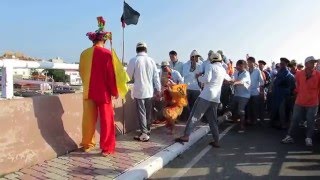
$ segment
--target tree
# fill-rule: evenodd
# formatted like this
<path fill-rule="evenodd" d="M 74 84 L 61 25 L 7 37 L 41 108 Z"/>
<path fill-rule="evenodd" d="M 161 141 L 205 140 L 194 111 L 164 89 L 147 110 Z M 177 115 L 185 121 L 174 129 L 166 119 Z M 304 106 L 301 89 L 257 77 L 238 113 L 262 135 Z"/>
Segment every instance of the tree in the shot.
<path fill-rule="evenodd" d="M 53 69 L 49 69 L 45 71 L 49 72 L 47 74 L 48 76 L 52 76 L 55 82 L 64 82 L 68 79 L 67 78 L 65 74 L 65 70 Z"/>

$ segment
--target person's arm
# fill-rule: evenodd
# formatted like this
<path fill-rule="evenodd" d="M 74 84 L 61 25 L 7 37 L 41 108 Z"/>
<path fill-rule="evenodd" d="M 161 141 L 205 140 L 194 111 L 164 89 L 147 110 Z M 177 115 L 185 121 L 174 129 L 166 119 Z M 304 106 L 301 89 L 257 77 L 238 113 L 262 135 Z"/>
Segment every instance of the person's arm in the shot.
<path fill-rule="evenodd" d="M 209 66 L 207 66 L 206 70 L 205 68 L 205 72 L 204 76 L 202 76 L 198 77 L 199 82 L 204 83 L 204 84 L 210 82 L 212 77 L 212 68 Z"/>
<path fill-rule="evenodd" d="M 82 61 L 83 57 L 82 53 L 81 52 L 79 63 L 79 74 L 82 80 L 83 78 L 83 70 L 84 68 L 83 63 L 83 59 Z"/>
<path fill-rule="evenodd" d="M 264 93 L 264 88 L 265 80 L 264 79 L 266 78 L 262 78 L 265 76 L 261 73 L 264 73 L 262 71 L 258 70 L 258 76 L 260 87 L 260 94 Z"/>
<path fill-rule="evenodd" d="M 155 62 L 152 60 L 153 62 L 153 83 L 155 88 L 159 93 L 161 90 L 161 85 L 158 70 L 157 72 L 157 67 Z"/>
<path fill-rule="evenodd" d="M 133 79 L 135 66 L 136 59 L 131 59 L 129 62 L 129 63 L 127 67 L 127 72 L 130 79 L 131 81 Z"/>
<path fill-rule="evenodd" d="M 249 73 L 244 73 L 243 77 L 238 80 L 234 82 L 234 85 L 243 85 L 246 89 L 250 89 L 249 88 L 251 84 L 251 79 Z"/>
<path fill-rule="evenodd" d="M 107 65 L 106 68 L 106 81 L 107 79 L 106 84 L 108 88 L 109 86 L 109 88 L 111 95 L 117 98 L 118 96 L 118 92 L 117 88 L 115 72 L 114 67 L 112 60 L 112 55 L 110 54 L 108 54 L 108 56 L 106 60 Z"/>
<path fill-rule="evenodd" d="M 178 80 L 178 84 L 182 84 L 184 82 L 183 78 L 179 72 L 177 70 L 176 72 L 178 73 L 176 73 Z"/>

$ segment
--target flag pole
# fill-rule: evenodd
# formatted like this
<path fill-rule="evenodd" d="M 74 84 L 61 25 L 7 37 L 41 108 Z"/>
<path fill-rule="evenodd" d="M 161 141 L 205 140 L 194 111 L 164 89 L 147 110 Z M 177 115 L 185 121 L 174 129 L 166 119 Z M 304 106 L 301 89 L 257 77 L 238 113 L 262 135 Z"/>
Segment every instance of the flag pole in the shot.
<path fill-rule="evenodd" d="M 125 40 L 124 27 L 122 27 L 122 31 L 123 29 L 122 34 L 122 65 L 124 62 L 124 58 L 125 44 Z"/>
<path fill-rule="evenodd" d="M 124 64 L 124 58 L 125 44 L 125 40 L 124 27 L 122 23 L 122 65 Z M 125 2 L 125 0 L 123 0 L 123 5 Z M 121 22 L 123 23 L 125 22 Z"/>

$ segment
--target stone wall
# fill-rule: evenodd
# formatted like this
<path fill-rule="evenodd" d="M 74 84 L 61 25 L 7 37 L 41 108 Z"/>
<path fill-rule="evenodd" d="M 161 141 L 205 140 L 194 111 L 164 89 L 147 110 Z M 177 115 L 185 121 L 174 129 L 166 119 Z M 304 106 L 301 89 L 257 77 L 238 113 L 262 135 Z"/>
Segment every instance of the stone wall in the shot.
<path fill-rule="evenodd" d="M 59 155 L 65 154 L 70 151 L 77 149 L 81 139 L 82 103 L 82 94 L 68 94 L 56 96 L 41 96 L 28 98 L 9 100 L 0 100 L 0 175 L 15 171 L 27 166 L 30 166 L 53 158 Z M 116 125 L 116 131 L 118 135 L 133 130 L 137 127 L 136 111 L 134 101 L 128 96 L 125 104 L 122 99 L 114 100 L 114 105 Z M 99 137 L 99 133 L 97 132 L 97 137 L 97 141 Z M 99 130 L 98 124 L 96 129 Z"/>

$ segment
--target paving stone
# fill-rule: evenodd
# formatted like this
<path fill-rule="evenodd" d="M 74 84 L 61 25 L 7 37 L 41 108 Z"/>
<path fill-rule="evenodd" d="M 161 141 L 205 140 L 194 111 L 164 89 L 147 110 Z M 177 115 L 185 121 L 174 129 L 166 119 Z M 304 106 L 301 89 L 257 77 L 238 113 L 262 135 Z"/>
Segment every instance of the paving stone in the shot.
<path fill-rule="evenodd" d="M 38 165 L 31 167 L 31 169 L 44 173 L 44 174 L 48 172 L 45 167 Z"/>
<path fill-rule="evenodd" d="M 104 157 L 97 155 L 100 151 L 99 146 L 89 153 L 77 152 L 73 152 L 68 155 L 59 157 L 46 162 L 46 163 L 22 170 L 8 175 L 12 178 L 35 179 L 35 178 L 44 179 L 72 179 L 76 180 L 107 179 L 113 179 L 129 168 L 133 167 L 137 164 L 155 154 L 173 143 L 174 136 L 166 134 L 166 129 L 162 128 L 153 130 L 151 141 L 147 142 L 142 142 L 134 141 L 132 138 L 135 133 L 131 133 L 117 137 L 116 153 L 106 157 Z M 183 131 L 184 127 L 177 126 L 177 131 Z M 8 178 L 1 178 L 4 179 Z"/>
<path fill-rule="evenodd" d="M 114 179 L 114 178 L 106 176 L 104 176 L 98 175 L 100 176 L 96 176 L 95 179 L 96 180 L 110 180 Z"/>
<path fill-rule="evenodd" d="M 66 170 L 70 167 L 69 166 L 57 163 L 53 162 L 48 162 L 46 165 L 57 168 L 62 170 Z"/>
<path fill-rule="evenodd" d="M 64 177 L 54 173 L 46 173 L 44 176 L 51 179 L 58 180 L 68 180 L 68 178 L 66 177 Z"/>
<path fill-rule="evenodd" d="M 14 179 L 20 176 L 14 173 L 10 173 L 12 174 L 8 174 L 4 176 L 5 178 L 10 179 Z"/>
<path fill-rule="evenodd" d="M 56 158 L 50 161 L 51 162 L 55 162 L 56 163 L 63 164 L 63 165 L 68 163 L 70 160 L 71 159 L 62 159 Z"/>
<path fill-rule="evenodd" d="M 16 172 L 14 173 L 20 176 L 24 175 L 24 173 L 17 171 L 19 172 Z"/>
<path fill-rule="evenodd" d="M 70 157 L 71 160 L 80 162 L 85 163 L 90 163 L 90 160 L 87 159 L 82 157 Z"/>
<path fill-rule="evenodd" d="M 106 167 L 112 166 L 112 163 L 111 162 L 107 162 L 96 159 L 94 159 L 90 161 L 96 164 L 102 165 Z"/>
<path fill-rule="evenodd" d="M 96 172 L 94 173 L 104 176 L 115 177 L 120 174 L 120 173 L 114 170 L 106 169 L 97 169 L 93 171 Z"/>
<path fill-rule="evenodd" d="M 37 171 L 33 169 L 22 169 L 21 172 L 25 173 L 27 175 L 33 176 L 40 179 L 47 179 L 44 175 L 44 173 Z"/>
<path fill-rule="evenodd" d="M 19 179 L 24 180 L 34 180 L 38 178 L 35 177 L 27 174 L 23 174 L 25 175 L 19 176 Z"/>
<path fill-rule="evenodd" d="M 70 161 L 67 165 L 66 163 L 67 166 L 80 167 L 90 168 L 91 167 L 93 163 L 89 162 L 85 163 L 77 161 Z"/>
<path fill-rule="evenodd" d="M 48 172 L 58 174 L 62 176 L 67 176 L 68 172 L 69 171 L 59 169 L 54 167 L 48 166 L 45 168 Z"/>

